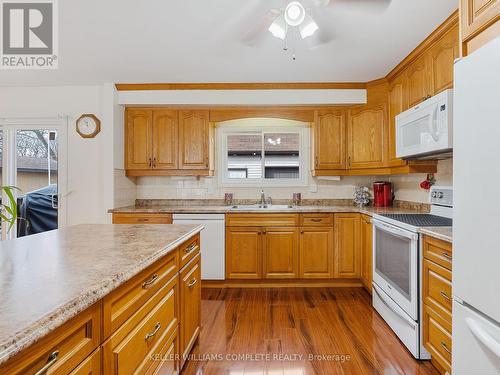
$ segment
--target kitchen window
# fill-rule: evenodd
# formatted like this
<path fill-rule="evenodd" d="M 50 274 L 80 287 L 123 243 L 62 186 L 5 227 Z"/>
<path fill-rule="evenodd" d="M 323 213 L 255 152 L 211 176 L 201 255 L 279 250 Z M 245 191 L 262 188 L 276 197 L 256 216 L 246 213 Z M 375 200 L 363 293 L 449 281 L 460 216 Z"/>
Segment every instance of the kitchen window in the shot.
<path fill-rule="evenodd" d="M 266 125 L 258 126 L 260 118 L 253 121 L 245 120 L 246 126 L 239 125 L 222 125 L 218 126 L 219 163 L 221 182 L 223 186 L 306 186 L 309 171 L 308 164 L 308 148 L 309 130 L 306 124 L 285 120 L 295 124 L 294 126 L 280 127 L 274 127 L 266 121 Z M 281 124 L 284 120 L 278 120 Z M 253 122 L 254 126 L 250 126 Z"/>

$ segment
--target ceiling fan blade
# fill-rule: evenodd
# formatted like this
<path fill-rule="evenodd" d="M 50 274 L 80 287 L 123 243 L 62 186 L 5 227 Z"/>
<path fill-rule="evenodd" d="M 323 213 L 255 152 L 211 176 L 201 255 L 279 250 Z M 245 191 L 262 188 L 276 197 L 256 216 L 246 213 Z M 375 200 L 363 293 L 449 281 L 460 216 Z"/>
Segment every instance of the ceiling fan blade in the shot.
<path fill-rule="evenodd" d="M 391 4 L 392 0 L 325 0 L 328 6 L 338 8 L 353 10 L 357 11 L 359 8 L 359 11 L 377 13 L 383 13 Z"/>
<path fill-rule="evenodd" d="M 308 46 L 312 49 L 330 43 L 335 37 L 334 23 L 332 21 L 331 14 L 320 9 L 313 8 L 309 11 L 312 18 L 317 24 L 319 28 L 313 35 L 305 39 Z"/>
<path fill-rule="evenodd" d="M 249 28 L 244 32 L 240 42 L 249 46 L 257 46 L 263 42 L 266 36 L 270 36 L 268 30 L 270 26 L 276 18 L 280 15 L 280 11 L 276 9 L 272 9 L 267 12 L 256 22 Z"/>

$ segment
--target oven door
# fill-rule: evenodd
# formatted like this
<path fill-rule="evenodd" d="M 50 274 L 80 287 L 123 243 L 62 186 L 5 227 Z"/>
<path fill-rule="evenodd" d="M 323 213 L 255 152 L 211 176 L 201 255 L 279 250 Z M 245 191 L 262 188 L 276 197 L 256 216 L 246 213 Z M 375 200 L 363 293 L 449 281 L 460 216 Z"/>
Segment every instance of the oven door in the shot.
<path fill-rule="evenodd" d="M 418 235 L 412 232 L 377 220 L 373 220 L 374 227 L 373 236 L 373 282 L 410 316 L 415 322 L 418 318 L 418 281 L 417 277 L 418 265 Z"/>

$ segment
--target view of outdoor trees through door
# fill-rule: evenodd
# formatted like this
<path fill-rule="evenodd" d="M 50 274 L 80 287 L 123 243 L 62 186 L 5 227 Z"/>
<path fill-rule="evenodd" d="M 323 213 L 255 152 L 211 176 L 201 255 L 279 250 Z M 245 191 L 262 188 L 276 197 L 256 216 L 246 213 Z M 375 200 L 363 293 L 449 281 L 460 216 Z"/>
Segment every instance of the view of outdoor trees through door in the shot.
<path fill-rule="evenodd" d="M 19 189 L 17 193 L 17 208 L 18 212 L 17 231 L 17 237 L 23 236 L 57 228 L 58 219 L 57 215 L 58 199 L 58 152 L 57 131 L 49 129 L 15 129 L 15 171 L 8 172 L 14 174 L 14 178 L 7 179 L 14 182 Z M 0 161 L 4 156 L 4 136 L 3 131 L 0 135 Z"/>

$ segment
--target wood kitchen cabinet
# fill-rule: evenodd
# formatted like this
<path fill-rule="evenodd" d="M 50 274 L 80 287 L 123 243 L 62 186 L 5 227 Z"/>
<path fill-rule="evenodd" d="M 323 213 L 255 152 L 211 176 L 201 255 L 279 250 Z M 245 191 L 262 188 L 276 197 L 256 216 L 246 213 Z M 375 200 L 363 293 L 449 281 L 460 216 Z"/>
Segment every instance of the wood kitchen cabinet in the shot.
<path fill-rule="evenodd" d="M 314 169 L 318 170 L 329 169 L 346 169 L 346 110 L 329 110 L 327 111 L 317 111 L 315 114 L 315 121 L 312 127 L 314 143 Z"/>
<path fill-rule="evenodd" d="M 389 116 L 388 139 L 388 156 L 387 165 L 392 167 L 408 164 L 405 160 L 400 159 L 396 157 L 396 121 L 395 117 L 402 112 L 408 109 L 408 86 L 406 74 L 400 74 L 390 82 L 388 89 L 388 112 Z"/>
<path fill-rule="evenodd" d="M 361 280 L 366 289 L 371 293 L 372 287 L 372 277 L 373 255 L 373 225 L 369 216 L 365 215 L 361 215 L 360 245 L 361 247 Z"/>
<path fill-rule="evenodd" d="M 360 218 L 360 214 L 354 213 L 347 213 L 345 214 L 335 214 L 334 221 L 335 261 L 334 274 L 336 278 L 360 278 L 361 274 Z"/>
<path fill-rule="evenodd" d="M 172 224 L 172 214 L 166 213 L 130 213 L 114 212 L 112 215 L 112 223 L 115 224 Z"/>
<path fill-rule="evenodd" d="M 459 56 L 459 34 L 458 25 L 456 25 L 445 34 L 430 48 L 428 57 L 429 61 L 428 68 L 429 68 L 430 90 L 430 95 L 435 95 L 445 90 L 453 87 L 453 80 L 454 62 Z"/>
<path fill-rule="evenodd" d="M 462 40 L 463 56 L 467 55 L 496 37 L 500 35 L 500 0 L 460 0 L 460 7 L 461 39 Z"/>
<path fill-rule="evenodd" d="M 430 74 L 428 54 L 424 53 L 407 67 L 406 72 L 406 77 L 408 88 L 408 104 L 409 108 L 417 105 L 431 96 L 431 91 L 429 75 Z"/>
<path fill-rule="evenodd" d="M 198 254 L 180 273 L 180 303 L 181 309 L 180 313 L 181 317 L 180 328 L 180 340 L 181 366 L 182 367 L 198 336 L 201 326 L 201 286 L 200 255 Z"/>
<path fill-rule="evenodd" d="M 302 227 L 300 230 L 300 241 L 299 272 L 300 278 L 308 279 L 323 278 L 333 278 L 334 252 L 334 232 L 333 227 Z"/>
<path fill-rule="evenodd" d="M 210 157 L 210 144 L 211 128 L 209 122 L 209 110 L 191 110 L 189 111 L 179 111 L 179 169 L 186 170 L 209 169 Z"/>
<path fill-rule="evenodd" d="M 349 116 L 347 128 L 348 160 L 348 164 L 349 168 L 372 168 L 383 167 L 386 158 L 387 138 L 387 107 L 385 103 L 380 104 L 363 106 L 349 110 Z"/>
<path fill-rule="evenodd" d="M 282 228 L 271 227 L 267 228 L 263 228 L 263 277 L 267 279 L 277 278 L 279 279 L 298 278 L 299 256 L 299 230 L 293 227 L 287 228 Z"/>
<path fill-rule="evenodd" d="M 226 279 L 260 279 L 262 276 L 262 228 L 258 227 L 228 227 L 226 230 L 226 258 L 225 262 L 226 268 Z"/>
<path fill-rule="evenodd" d="M 190 175 L 209 175 L 213 174 L 214 144 L 213 125 L 209 123 L 208 110 L 178 110 L 155 108 L 151 109 L 135 108 L 126 108 L 125 142 L 125 167 L 127 176 Z"/>

